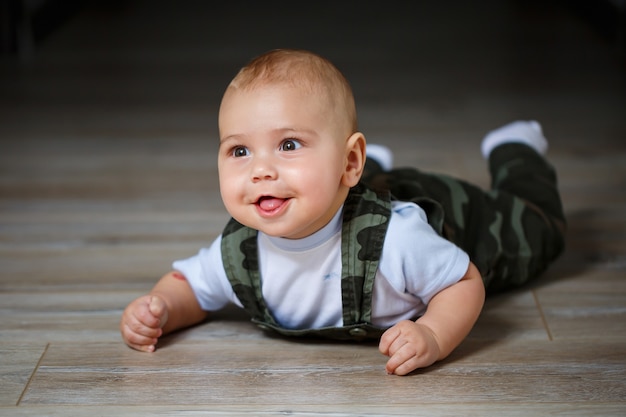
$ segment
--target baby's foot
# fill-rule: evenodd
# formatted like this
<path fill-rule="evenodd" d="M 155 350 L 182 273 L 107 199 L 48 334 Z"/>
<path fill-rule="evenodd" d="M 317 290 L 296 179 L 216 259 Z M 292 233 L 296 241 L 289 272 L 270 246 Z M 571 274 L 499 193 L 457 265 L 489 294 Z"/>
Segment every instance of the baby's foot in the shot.
<path fill-rule="evenodd" d="M 393 154 L 391 150 L 387 147 L 382 145 L 376 144 L 366 144 L 366 156 L 379 164 L 383 171 L 390 171 L 393 166 Z"/>
<path fill-rule="evenodd" d="M 498 146 L 507 143 L 522 143 L 531 147 L 543 156 L 547 151 L 548 143 L 542 132 L 541 125 L 536 121 L 515 121 L 488 133 L 484 138 L 481 146 L 481 150 L 484 157 L 488 158 L 492 150 Z"/>

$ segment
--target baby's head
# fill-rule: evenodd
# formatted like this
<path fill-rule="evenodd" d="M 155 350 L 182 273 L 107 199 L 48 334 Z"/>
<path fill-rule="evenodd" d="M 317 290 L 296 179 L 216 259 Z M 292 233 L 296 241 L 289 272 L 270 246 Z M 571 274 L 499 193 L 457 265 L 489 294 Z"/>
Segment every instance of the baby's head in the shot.
<path fill-rule="evenodd" d="M 222 198 L 229 213 L 240 222 L 270 235 L 293 238 L 308 236 L 327 224 L 343 203 L 350 187 L 356 185 L 362 172 L 365 155 L 365 138 L 357 130 L 355 103 L 350 86 L 338 69 L 326 59 L 307 51 L 293 50 L 274 50 L 255 58 L 237 74 L 226 90 L 219 111 L 220 150 L 218 160 Z"/>
<path fill-rule="evenodd" d="M 333 115 L 336 122 L 341 124 L 347 136 L 352 133 L 357 131 L 357 118 L 354 97 L 349 83 L 343 75 L 329 60 L 311 52 L 303 50 L 281 49 L 270 51 L 255 58 L 242 68 L 229 85 L 225 93 L 224 98 L 233 93 L 249 91 L 261 88 L 281 85 L 297 89 L 304 93 L 313 95 L 322 100 L 328 107 L 329 114 Z"/>

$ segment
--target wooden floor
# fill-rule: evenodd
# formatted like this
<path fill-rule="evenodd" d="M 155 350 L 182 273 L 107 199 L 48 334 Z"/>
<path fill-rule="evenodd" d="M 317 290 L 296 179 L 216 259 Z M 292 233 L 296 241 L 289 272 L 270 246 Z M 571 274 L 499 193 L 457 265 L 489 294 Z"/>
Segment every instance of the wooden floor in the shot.
<path fill-rule="evenodd" d="M 511 415 L 626 416 L 626 82 L 624 60 L 617 45 L 560 2 L 489 1 L 450 6 L 448 2 L 331 2 L 323 1 L 293 9 L 280 2 L 157 2 L 130 0 L 90 5 L 38 44 L 30 59 L 2 58 L 0 71 L 0 416 L 294 415 L 299 416 L 404 415 L 408 416 Z M 192 255 L 219 233 L 227 218 L 220 201 L 216 173 L 216 113 L 220 95 L 237 68 L 254 55 L 275 47 L 307 47 L 332 58 L 352 82 L 358 102 L 361 128 L 370 142 L 387 143 L 395 152 L 397 164 L 450 173 L 487 186 L 487 170 L 478 150 L 481 138 L 488 130 L 518 118 L 540 119 L 550 143 L 549 156 L 557 168 L 569 223 L 566 253 L 534 285 L 489 299 L 473 332 L 449 359 L 407 377 L 387 376 L 384 371 L 385 360 L 375 345 L 291 341 L 266 337 L 238 311 L 229 308 L 204 325 L 167 337 L 154 354 L 137 353 L 123 345 L 116 326 L 128 301 L 146 292 L 175 259 Z"/>

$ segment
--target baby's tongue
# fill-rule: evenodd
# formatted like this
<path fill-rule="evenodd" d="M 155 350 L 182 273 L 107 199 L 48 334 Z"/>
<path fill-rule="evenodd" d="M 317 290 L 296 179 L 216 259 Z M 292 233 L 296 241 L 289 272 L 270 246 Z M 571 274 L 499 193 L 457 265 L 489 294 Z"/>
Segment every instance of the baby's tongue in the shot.
<path fill-rule="evenodd" d="M 259 205 L 262 209 L 266 211 L 270 211 L 274 210 L 279 207 L 283 202 L 285 200 L 281 199 L 272 197 L 264 197 L 259 201 Z"/>

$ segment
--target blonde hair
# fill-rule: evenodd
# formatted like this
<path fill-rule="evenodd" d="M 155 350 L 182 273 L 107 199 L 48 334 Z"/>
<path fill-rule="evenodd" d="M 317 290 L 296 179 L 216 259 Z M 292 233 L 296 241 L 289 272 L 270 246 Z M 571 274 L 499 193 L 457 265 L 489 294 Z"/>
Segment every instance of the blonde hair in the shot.
<path fill-rule="evenodd" d="M 248 91 L 270 84 L 284 84 L 301 89 L 309 93 L 325 95 L 336 112 L 343 111 L 348 123 L 352 130 L 351 134 L 357 131 L 357 119 L 355 102 L 350 84 L 340 71 L 329 60 L 309 51 L 293 49 L 276 49 L 265 53 L 253 59 L 241 69 L 231 82 L 227 88 Z"/>

